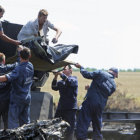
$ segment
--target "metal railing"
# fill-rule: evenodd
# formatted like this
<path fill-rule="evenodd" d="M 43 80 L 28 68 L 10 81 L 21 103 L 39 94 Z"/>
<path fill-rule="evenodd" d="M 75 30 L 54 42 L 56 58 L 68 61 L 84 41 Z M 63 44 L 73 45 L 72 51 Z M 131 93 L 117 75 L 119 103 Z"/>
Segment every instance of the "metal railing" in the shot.
<path fill-rule="evenodd" d="M 104 112 L 103 115 L 103 122 L 111 122 L 126 123 L 134 123 L 137 131 L 140 131 L 140 112 Z"/>

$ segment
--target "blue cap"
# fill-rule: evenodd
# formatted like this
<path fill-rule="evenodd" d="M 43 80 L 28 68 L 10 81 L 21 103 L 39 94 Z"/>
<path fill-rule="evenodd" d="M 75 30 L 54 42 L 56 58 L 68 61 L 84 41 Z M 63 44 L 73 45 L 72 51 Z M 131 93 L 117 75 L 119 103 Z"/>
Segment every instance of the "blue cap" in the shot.
<path fill-rule="evenodd" d="M 114 73 L 118 74 L 118 69 L 114 67 L 110 68 L 109 70 L 114 72 Z"/>

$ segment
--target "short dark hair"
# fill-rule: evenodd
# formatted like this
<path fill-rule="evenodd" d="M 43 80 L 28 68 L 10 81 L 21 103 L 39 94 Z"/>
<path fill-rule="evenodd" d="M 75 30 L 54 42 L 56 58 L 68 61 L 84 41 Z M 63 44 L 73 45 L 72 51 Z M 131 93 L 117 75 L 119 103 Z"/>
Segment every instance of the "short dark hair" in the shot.
<path fill-rule="evenodd" d="M 67 68 L 72 69 L 72 66 L 70 65 L 67 66 L 69 67 Z"/>
<path fill-rule="evenodd" d="M 0 4 L 0 12 L 5 12 L 5 10 Z"/>
<path fill-rule="evenodd" d="M 71 65 L 66 65 L 63 69 L 63 70 L 68 66 L 69 69 L 72 69 Z"/>
<path fill-rule="evenodd" d="M 25 47 L 24 46 L 23 50 L 20 51 L 20 57 L 25 60 L 28 60 L 30 58 L 31 54 L 31 52 L 29 48 Z"/>

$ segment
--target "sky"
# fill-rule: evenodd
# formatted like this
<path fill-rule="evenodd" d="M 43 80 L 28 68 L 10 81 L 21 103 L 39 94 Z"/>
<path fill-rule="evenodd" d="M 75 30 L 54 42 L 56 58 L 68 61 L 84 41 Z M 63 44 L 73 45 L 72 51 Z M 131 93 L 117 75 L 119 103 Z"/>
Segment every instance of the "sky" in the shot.
<path fill-rule="evenodd" d="M 6 20 L 13 23 L 26 24 L 30 20 L 37 18 L 38 11 L 41 9 L 46 9 L 49 13 L 48 20 L 58 27 L 62 30 L 62 34 L 59 39 L 58 43 L 63 44 L 75 44 L 79 46 L 78 54 L 72 54 L 66 59 L 68 60 L 79 63 L 85 67 L 95 68 L 100 69 L 107 69 L 111 67 L 116 67 L 120 69 L 129 69 L 140 68 L 140 12 L 140 0 L 0 0 L 0 4 L 4 7 L 6 12 L 1 20 Z M 55 32 L 50 30 L 49 35 L 50 40 L 55 36 Z M 51 46 L 55 45 L 50 43 L 50 47 Z"/>

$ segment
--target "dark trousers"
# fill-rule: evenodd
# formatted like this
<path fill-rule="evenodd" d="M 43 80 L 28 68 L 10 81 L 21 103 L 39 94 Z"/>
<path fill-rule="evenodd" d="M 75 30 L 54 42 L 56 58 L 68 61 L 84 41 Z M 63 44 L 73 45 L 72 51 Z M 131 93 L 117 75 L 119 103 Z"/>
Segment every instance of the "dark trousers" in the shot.
<path fill-rule="evenodd" d="M 74 130 L 76 126 L 76 114 L 77 110 L 75 109 L 71 109 L 67 110 L 56 110 L 55 118 L 57 118 L 61 117 L 62 119 L 63 120 L 69 123 L 70 124 L 70 128 L 68 128 L 66 136 L 66 140 L 72 140 L 74 136 Z"/>
<path fill-rule="evenodd" d="M 10 103 L 9 107 L 8 120 L 8 128 L 11 129 L 16 128 L 23 125 L 24 124 L 29 124 L 30 122 L 30 104 L 25 104 L 21 103 L 23 104 Z"/>
<path fill-rule="evenodd" d="M 92 101 L 92 104 L 91 102 L 87 100 L 88 101 L 84 101 L 84 104 L 83 102 L 82 107 L 79 113 L 78 118 L 76 129 L 76 135 L 78 140 L 86 139 L 87 138 L 87 134 L 88 128 L 89 127 L 91 122 L 92 122 L 93 132 L 93 140 L 100 140 L 104 139 L 102 137 L 101 131 L 102 121 L 102 109 L 100 105 L 101 104 L 96 103 L 95 105 Z"/>
<path fill-rule="evenodd" d="M 4 129 L 7 129 L 8 127 L 8 116 L 9 104 L 9 100 L 5 100 L 7 101 L 0 101 L 0 120 L 2 118 L 4 125 Z"/>

